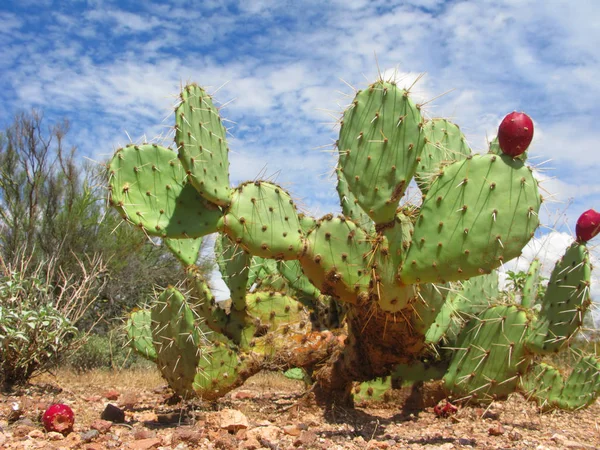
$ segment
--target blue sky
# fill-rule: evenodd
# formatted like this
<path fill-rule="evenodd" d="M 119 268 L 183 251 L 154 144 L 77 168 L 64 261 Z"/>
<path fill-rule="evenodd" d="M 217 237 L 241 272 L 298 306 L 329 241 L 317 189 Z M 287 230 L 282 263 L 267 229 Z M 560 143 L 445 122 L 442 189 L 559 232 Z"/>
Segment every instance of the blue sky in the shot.
<path fill-rule="evenodd" d="M 538 172 L 547 201 L 541 219 L 555 231 L 543 231 L 524 254 L 557 257 L 569 240 L 578 214 L 589 208 L 600 209 L 599 149 L 600 76 L 600 5 L 597 1 L 525 0 L 465 1 L 411 0 L 398 2 L 361 0 L 305 1 L 174 1 L 168 2 L 5 0 L 0 5 L 0 102 L 0 128 L 7 125 L 16 111 L 33 107 L 43 109 L 49 122 L 65 117 L 72 122 L 70 138 L 81 154 L 102 162 L 119 145 L 163 135 L 167 144 L 176 92 L 181 84 L 193 80 L 215 92 L 227 119 L 231 120 L 231 176 L 233 184 L 265 174 L 291 190 L 308 212 L 316 216 L 340 210 L 330 173 L 335 157 L 323 148 L 337 139 L 334 122 L 350 99 L 351 85 L 360 88 L 377 78 L 377 65 L 389 75 L 395 70 L 407 86 L 421 73 L 427 73 L 414 89 L 417 101 L 427 101 L 453 88 L 452 92 L 426 105 L 427 117 L 447 116 L 462 127 L 474 151 L 485 151 L 486 137 L 492 137 L 505 113 L 521 109 L 533 117 L 536 127 L 530 162 L 545 169 Z"/>

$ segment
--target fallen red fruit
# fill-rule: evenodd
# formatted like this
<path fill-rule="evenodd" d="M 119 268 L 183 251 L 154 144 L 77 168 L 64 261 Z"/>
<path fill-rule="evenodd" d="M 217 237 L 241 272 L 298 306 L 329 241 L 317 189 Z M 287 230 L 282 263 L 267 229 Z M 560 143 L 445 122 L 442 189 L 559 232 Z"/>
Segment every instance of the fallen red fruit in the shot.
<path fill-rule="evenodd" d="M 597 235 L 600 231 L 600 214 L 593 209 L 589 209 L 583 213 L 579 218 L 576 225 L 576 234 L 578 242 L 586 242 L 590 240 Z"/>
<path fill-rule="evenodd" d="M 526 151 L 532 140 L 534 132 L 534 126 L 530 117 L 524 113 L 512 112 L 505 117 L 501 123 L 498 130 L 498 142 L 501 149 L 505 154 L 514 157 L 521 155 Z"/>
<path fill-rule="evenodd" d="M 452 404 L 450 402 L 446 401 L 443 407 L 439 404 L 434 407 L 434 413 L 439 417 L 447 417 L 457 412 L 458 408 Z"/>
<path fill-rule="evenodd" d="M 74 419 L 74 414 L 71 408 L 64 404 L 53 404 L 43 413 L 42 420 L 45 430 L 51 433 L 51 431 L 61 433 L 65 435 L 73 431 Z"/>

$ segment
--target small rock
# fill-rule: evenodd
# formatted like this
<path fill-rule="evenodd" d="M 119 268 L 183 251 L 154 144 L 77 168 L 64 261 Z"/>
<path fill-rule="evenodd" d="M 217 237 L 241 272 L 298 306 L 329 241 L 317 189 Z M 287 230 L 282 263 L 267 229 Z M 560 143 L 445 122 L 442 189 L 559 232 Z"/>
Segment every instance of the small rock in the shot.
<path fill-rule="evenodd" d="M 299 436 L 302 430 L 298 425 L 285 425 L 283 428 L 284 433 L 291 436 Z"/>
<path fill-rule="evenodd" d="M 274 443 L 278 442 L 279 438 L 283 431 L 278 427 L 272 425 L 266 426 L 258 427 L 248 430 L 247 435 L 249 439 L 254 438 L 260 442 L 266 441 L 270 443 Z"/>
<path fill-rule="evenodd" d="M 469 438 L 459 438 L 458 443 L 462 446 L 473 446 L 473 447 L 477 445 L 476 440 L 477 439 Z"/>
<path fill-rule="evenodd" d="M 40 439 L 45 437 L 45 435 L 43 431 L 38 429 L 33 429 L 35 430 L 31 430 L 27 435 L 29 438 L 36 439 Z"/>
<path fill-rule="evenodd" d="M 158 447 L 161 443 L 160 439 L 156 438 L 150 438 L 148 439 L 144 439 L 133 441 L 128 444 L 128 448 L 136 450 L 146 450 Z"/>
<path fill-rule="evenodd" d="M 191 444 L 198 445 L 203 437 L 203 433 L 197 430 L 189 429 L 182 428 L 177 430 L 173 438 L 175 441 L 182 442 L 186 442 Z"/>
<path fill-rule="evenodd" d="M 113 424 L 114 423 L 108 420 L 98 419 L 93 422 L 90 426 L 91 430 L 96 430 L 101 433 L 107 433 L 111 428 Z"/>
<path fill-rule="evenodd" d="M 264 447 L 257 439 L 253 438 L 249 438 L 242 443 L 240 448 L 246 450 L 256 450 L 264 448 Z"/>
<path fill-rule="evenodd" d="M 119 403 L 123 408 L 128 409 L 132 409 L 139 402 L 140 398 L 138 393 L 129 391 L 123 394 L 120 398 Z"/>
<path fill-rule="evenodd" d="M 133 435 L 135 440 L 139 440 L 146 439 L 155 438 L 156 436 L 156 432 L 143 428 L 135 430 Z"/>
<path fill-rule="evenodd" d="M 98 443 L 90 443 L 92 444 L 88 444 L 83 448 L 86 450 L 104 450 L 106 449 L 105 445 Z"/>
<path fill-rule="evenodd" d="M 88 402 L 98 402 L 102 400 L 102 396 L 98 395 L 93 395 L 89 396 L 83 397 L 84 400 Z"/>
<path fill-rule="evenodd" d="M 19 424 L 14 426 L 13 426 L 12 430 L 13 436 L 18 438 L 26 436 L 36 427 L 24 424 Z"/>
<path fill-rule="evenodd" d="M 592 445 L 571 440 L 564 436 L 556 433 L 550 438 L 554 441 L 559 444 L 561 448 L 570 449 L 584 450 L 591 449 L 597 448 Z"/>
<path fill-rule="evenodd" d="M 306 430 L 303 430 L 298 437 L 298 438 L 295 439 L 293 444 L 297 447 L 302 446 L 309 446 L 313 444 L 317 439 L 317 435 L 314 432 Z"/>
<path fill-rule="evenodd" d="M 49 440 L 53 441 L 64 440 L 65 436 L 62 433 L 51 431 L 52 432 L 48 432 L 46 436 Z"/>
<path fill-rule="evenodd" d="M 251 399 L 256 397 L 257 396 L 254 392 L 247 390 L 240 390 L 238 391 L 233 393 L 231 396 L 232 399 L 236 399 L 240 400 L 245 399 Z"/>
<path fill-rule="evenodd" d="M 518 441 L 522 439 L 522 435 L 516 431 L 512 430 L 508 435 L 509 440 L 514 441 Z"/>
<path fill-rule="evenodd" d="M 499 436 L 503 434 L 504 434 L 505 431 L 501 423 L 498 423 L 498 424 L 490 428 L 489 429 L 488 431 L 489 435 L 494 436 Z"/>
<path fill-rule="evenodd" d="M 249 424 L 247 418 L 241 411 L 232 409 L 225 409 L 220 412 L 220 427 L 229 431 L 234 432 L 240 429 L 248 428 Z"/>
<path fill-rule="evenodd" d="M 109 400 L 116 400 L 120 397 L 120 393 L 116 390 L 114 389 L 110 389 L 103 394 L 104 398 L 108 399 Z"/>
<path fill-rule="evenodd" d="M 114 405 L 109 403 L 105 408 L 101 415 L 101 419 L 113 422 L 114 423 L 123 423 L 125 420 L 125 413 L 121 409 Z"/>
<path fill-rule="evenodd" d="M 98 430 L 94 429 L 93 429 L 82 433 L 80 433 L 81 441 L 85 443 L 88 443 L 97 438 L 100 434 Z"/>

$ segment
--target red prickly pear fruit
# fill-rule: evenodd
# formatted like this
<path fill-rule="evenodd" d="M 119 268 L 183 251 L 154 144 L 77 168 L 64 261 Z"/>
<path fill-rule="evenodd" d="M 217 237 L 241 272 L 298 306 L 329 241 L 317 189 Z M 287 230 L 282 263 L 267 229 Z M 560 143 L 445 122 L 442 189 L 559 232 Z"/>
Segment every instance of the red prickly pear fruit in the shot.
<path fill-rule="evenodd" d="M 434 413 L 439 417 L 447 417 L 454 414 L 458 411 L 458 408 L 446 400 L 444 406 L 440 406 L 440 404 L 436 405 L 434 408 Z"/>
<path fill-rule="evenodd" d="M 498 130 L 498 140 L 501 150 L 506 154 L 513 157 L 519 156 L 526 151 L 532 140 L 534 132 L 534 125 L 530 117 L 524 113 L 512 112 L 505 117 L 501 123 Z"/>
<path fill-rule="evenodd" d="M 596 236 L 600 231 L 600 214 L 593 209 L 590 209 L 581 214 L 576 224 L 576 237 L 579 242 L 586 242 L 590 240 Z"/>
<path fill-rule="evenodd" d="M 42 417 L 42 420 L 45 430 L 49 432 L 57 432 L 66 435 L 73 431 L 74 419 L 74 414 L 71 408 L 64 404 L 53 404 L 45 411 Z"/>

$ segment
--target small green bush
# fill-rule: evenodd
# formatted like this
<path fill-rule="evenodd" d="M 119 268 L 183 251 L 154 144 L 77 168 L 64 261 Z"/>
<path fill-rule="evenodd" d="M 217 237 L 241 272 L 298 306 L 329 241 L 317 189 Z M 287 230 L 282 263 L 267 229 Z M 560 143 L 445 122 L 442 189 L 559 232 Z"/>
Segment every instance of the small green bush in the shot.
<path fill-rule="evenodd" d="M 49 370 L 63 360 L 71 350 L 75 349 L 84 342 L 84 336 L 76 327 L 78 321 L 95 299 L 96 286 L 101 283 L 99 275 L 103 270 L 102 264 L 91 264 L 92 269 L 76 282 L 54 267 L 53 262 L 41 263 L 32 268 L 28 267 L 30 260 L 24 259 L 18 265 L 10 266 L 0 260 L 0 387 L 7 389 L 16 384 L 24 383 L 37 373 Z"/>
<path fill-rule="evenodd" d="M 82 346 L 80 347 L 69 356 L 67 363 L 70 368 L 77 372 L 84 372 L 95 369 L 126 369 L 134 367 L 155 367 L 155 364 L 140 357 L 125 346 L 124 337 L 121 333 L 112 331 L 107 334 L 93 334 L 88 336 Z"/>

